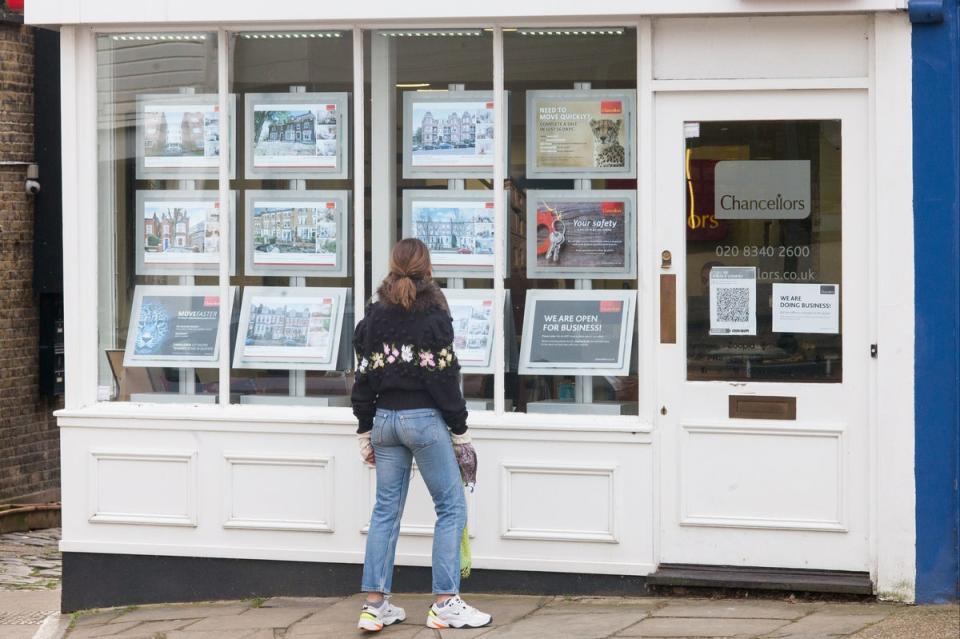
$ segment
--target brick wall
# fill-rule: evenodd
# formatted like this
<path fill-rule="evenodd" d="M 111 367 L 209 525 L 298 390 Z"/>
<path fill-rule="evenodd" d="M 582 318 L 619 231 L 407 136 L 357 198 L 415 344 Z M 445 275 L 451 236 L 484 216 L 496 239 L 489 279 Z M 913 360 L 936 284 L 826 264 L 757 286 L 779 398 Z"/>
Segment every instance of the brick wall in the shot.
<path fill-rule="evenodd" d="M 13 24 L 0 23 L 0 502 L 59 488 L 59 444 L 57 428 L 51 412 L 59 407 L 58 402 L 38 395 L 38 309 L 32 286 L 34 215 L 33 203 L 24 190 L 26 167 L 3 165 L 4 162 L 34 160 L 33 120 L 34 116 L 33 89 L 34 78 L 33 55 L 33 35 L 31 29 Z"/>

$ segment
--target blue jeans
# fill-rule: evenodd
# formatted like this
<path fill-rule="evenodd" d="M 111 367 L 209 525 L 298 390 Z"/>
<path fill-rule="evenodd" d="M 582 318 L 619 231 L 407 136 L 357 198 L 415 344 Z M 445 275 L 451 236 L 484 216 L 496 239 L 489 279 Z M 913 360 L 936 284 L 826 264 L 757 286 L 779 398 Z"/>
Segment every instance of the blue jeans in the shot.
<path fill-rule="evenodd" d="M 448 429 L 437 409 L 386 410 L 377 408 L 371 435 L 375 458 L 377 493 L 368 533 L 361 591 L 390 593 L 397 544 L 403 510 L 408 490 L 413 458 L 432 497 L 437 517 L 433 538 L 432 560 L 433 594 L 458 594 L 460 584 L 460 544 L 467 515 L 463 486 Z"/>

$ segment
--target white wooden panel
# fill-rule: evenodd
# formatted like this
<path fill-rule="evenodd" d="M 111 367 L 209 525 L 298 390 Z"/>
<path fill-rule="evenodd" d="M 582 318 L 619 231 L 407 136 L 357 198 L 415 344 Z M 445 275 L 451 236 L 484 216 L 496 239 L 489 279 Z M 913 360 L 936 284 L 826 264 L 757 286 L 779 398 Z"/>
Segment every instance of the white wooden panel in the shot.
<path fill-rule="evenodd" d="M 414 462 L 411 474 L 410 484 L 401 523 L 400 536 L 415 536 L 432 537 L 436 520 L 436 516 L 432 500 L 428 490 Z M 366 522 L 360 531 L 366 535 L 369 531 L 369 516 L 376 501 L 376 483 L 375 468 L 367 466 L 366 515 Z M 467 492 L 466 496 L 468 515 L 468 529 L 471 538 L 475 537 L 476 513 L 475 493 Z"/>
<path fill-rule="evenodd" d="M 91 450 L 88 464 L 88 521 L 95 523 L 111 523 L 192 526 L 197 526 L 197 501 L 196 452 L 109 450 Z"/>
<path fill-rule="evenodd" d="M 617 487 L 616 466 L 590 466 L 511 463 L 503 463 L 501 503 L 502 511 L 502 537 L 508 539 L 579 541 L 618 543 L 617 522 L 619 491 Z"/>
<path fill-rule="evenodd" d="M 224 455 L 225 465 L 225 528 L 334 532 L 334 496 L 333 459 L 326 457 L 228 454 Z"/>
<path fill-rule="evenodd" d="M 295 20 L 368 20 L 407 19 L 430 22 L 448 16 L 452 20 L 474 19 L 489 20 L 493 17 L 542 16 L 535 24 L 545 27 L 544 20 L 572 15 L 574 23 L 603 20 L 603 16 L 630 16 L 640 14 L 722 14 L 829 12 L 886 11 L 906 8 L 906 0 L 765 0 L 761 2 L 738 0 L 607 0 L 600 2 L 584 2 L 580 0 L 527 0 L 521 4 L 513 0 L 489 0 L 483 3 L 452 3 L 446 0 L 409 0 L 405 2 L 386 0 L 326 3 L 321 8 L 302 0 L 274 0 L 265 12 L 263 3 L 257 0 L 152 0 L 148 2 L 131 2 L 127 0 L 33 0 L 27 3 L 26 21 L 35 24 L 54 24 L 80 21 L 87 23 L 132 23 L 145 24 L 161 22 L 187 23 L 197 21 L 221 22 L 236 21 L 257 22 Z"/>
<path fill-rule="evenodd" d="M 720 428 L 685 426 L 681 445 L 681 525 L 843 531 L 843 490 L 844 484 L 843 441 L 841 432 L 781 429 Z"/>
<path fill-rule="evenodd" d="M 710 18 L 662 18 L 654 21 L 654 79 L 697 79 L 859 77 L 867 77 L 869 66 L 868 30 L 870 22 L 868 16 L 849 15 L 845 16 L 817 16 Z"/>

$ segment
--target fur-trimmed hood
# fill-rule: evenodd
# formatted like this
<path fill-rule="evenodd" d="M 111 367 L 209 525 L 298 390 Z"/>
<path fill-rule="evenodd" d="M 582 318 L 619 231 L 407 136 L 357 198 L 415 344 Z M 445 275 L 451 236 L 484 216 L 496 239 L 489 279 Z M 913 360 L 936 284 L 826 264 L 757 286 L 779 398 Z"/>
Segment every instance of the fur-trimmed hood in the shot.
<path fill-rule="evenodd" d="M 411 307 L 410 312 L 424 312 L 436 307 L 449 315 L 449 309 L 448 304 L 442 290 L 433 279 L 427 278 L 415 281 L 416 289 L 416 297 Z M 377 288 L 377 301 L 385 307 L 393 309 L 401 308 L 386 301 L 386 297 L 385 290 L 386 282 L 384 282 Z"/>

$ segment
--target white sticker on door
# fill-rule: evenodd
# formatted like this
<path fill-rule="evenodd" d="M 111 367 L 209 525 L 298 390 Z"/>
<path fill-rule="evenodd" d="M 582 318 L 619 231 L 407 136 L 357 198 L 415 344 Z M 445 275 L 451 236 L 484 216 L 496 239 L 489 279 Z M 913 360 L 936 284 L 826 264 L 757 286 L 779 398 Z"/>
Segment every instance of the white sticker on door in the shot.
<path fill-rule="evenodd" d="M 710 335 L 756 335 L 756 267 L 728 267 L 716 266 L 711 269 L 709 278 L 710 330 Z"/>
<path fill-rule="evenodd" d="M 838 334 L 839 328 L 840 284 L 783 284 L 773 283 L 772 332 L 793 333 L 809 333 Z"/>

